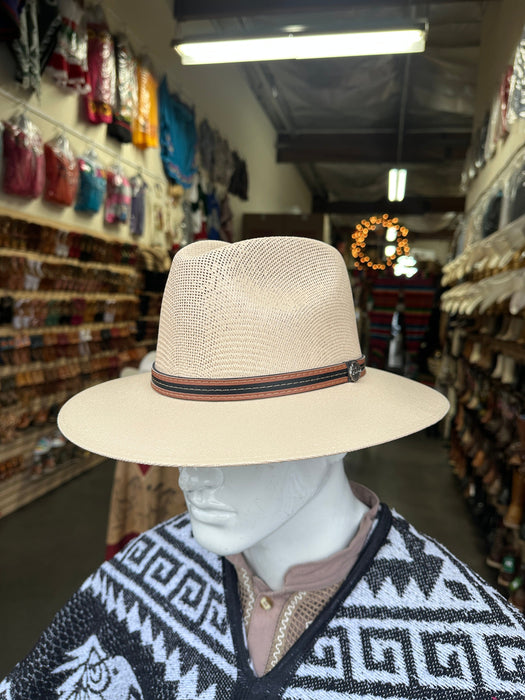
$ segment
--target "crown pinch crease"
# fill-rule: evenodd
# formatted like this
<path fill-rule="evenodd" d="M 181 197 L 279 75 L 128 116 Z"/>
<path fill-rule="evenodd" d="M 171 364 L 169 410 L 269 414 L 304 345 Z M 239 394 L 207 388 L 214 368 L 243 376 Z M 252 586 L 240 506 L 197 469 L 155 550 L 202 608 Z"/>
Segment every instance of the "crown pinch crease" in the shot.
<path fill-rule="evenodd" d="M 366 373 L 365 356 L 356 359 L 321 368 L 263 376 L 221 379 L 210 379 L 178 377 L 162 373 L 153 365 L 151 373 L 151 384 L 154 390 L 163 395 L 171 398 L 206 401 L 224 401 L 258 399 L 308 392 L 345 383 L 358 381 Z"/>

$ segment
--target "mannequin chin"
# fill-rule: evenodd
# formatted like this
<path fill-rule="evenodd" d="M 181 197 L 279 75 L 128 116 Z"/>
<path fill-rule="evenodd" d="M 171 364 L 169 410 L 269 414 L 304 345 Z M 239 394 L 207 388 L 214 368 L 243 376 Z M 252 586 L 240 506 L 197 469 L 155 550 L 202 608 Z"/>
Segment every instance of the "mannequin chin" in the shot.
<path fill-rule="evenodd" d="M 343 453 L 324 457 L 278 463 L 228 467 L 180 468 L 179 485 L 185 496 L 195 538 L 201 546 L 221 556 L 243 552 L 257 574 L 274 587 L 280 583 L 287 569 L 293 564 L 320 559 L 344 547 L 356 531 L 358 523 L 368 508 L 354 497 L 344 474 Z"/>

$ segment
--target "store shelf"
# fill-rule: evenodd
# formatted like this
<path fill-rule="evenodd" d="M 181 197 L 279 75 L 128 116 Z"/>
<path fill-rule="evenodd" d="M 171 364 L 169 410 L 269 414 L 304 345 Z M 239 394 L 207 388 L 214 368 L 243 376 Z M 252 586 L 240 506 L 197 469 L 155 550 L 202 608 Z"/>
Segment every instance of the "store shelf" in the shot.
<path fill-rule="evenodd" d="M 469 336 L 473 342 L 478 342 L 483 344 L 483 346 L 491 351 L 505 355 L 514 359 L 520 362 L 525 362 L 525 344 L 513 341 L 508 341 L 495 338 L 482 334 L 470 334 Z"/>
<path fill-rule="evenodd" d="M 27 455 L 32 453 L 39 439 L 43 437 L 48 437 L 56 433 L 57 429 L 55 424 L 47 423 L 41 426 L 26 429 L 19 432 L 19 437 L 8 443 L 4 444 L 0 444 L 0 461 L 7 460 L 16 455 Z M 0 492 L 2 492 L 2 486 L 0 481 Z"/>
<path fill-rule="evenodd" d="M 39 361 L 26 364 L 0 366 L 0 378 L 7 377 L 21 373 L 30 372 L 38 370 L 47 370 L 58 369 L 65 366 L 68 366 L 75 362 L 86 364 L 93 360 L 109 357 L 113 357 L 131 351 L 123 347 L 122 349 L 115 348 L 92 354 L 90 353 L 83 355 L 77 355 L 69 357 L 64 357 L 48 362 Z M 133 347 L 136 347 L 137 343 L 133 343 Z M 27 386 L 32 386 L 32 384 L 27 384 Z"/>
<path fill-rule="evenodd" d="M 127 264 L 110 263 L 106 263 L 94 261 L 83 261 L 65 256 L 44 254 L 31 250 L 4 247 L 0 249 L 0 257 L 23 257 L 53 265 L 65 265 L 85 269 L 95 269 L 113 272 L 117 274 L 138 277 L 140 272 L 135 268 Z"/>
<path fill-rule="evenodd" d="M 4 325 L 0 326 L 0 337 L 4 337 L 37 336 L 51 333 L 55 334 L 75 332 L 78 333 L 80 329 L 95 331 L 100 330 L 116 328 L 129 328 L 131 334 L 136 333 L 136 320 L 125 320 L 125 321 L 102 323 L 103 322 L 93 322 L 83 323 L 76 326 L 66 325 L 40 326 L 20 329 L 16 329 L 9 325 Z"/>
<path fill-rule="evenodd" d="M 51 408 L 53 413 L 77 392 L 116 376 L 122 366 L 138 363 L 143 355 L 156 344 L 156 338 L 136 340 L 144 275 L 140 265 L 140 244 L 102 235 L 75 225 L 68 226 L 67 231 L 56 221 L 39 217 L 26 216 L 0 207 L 0 215 L 12 218 L 1 232 L 0 261 L 4 272 L 0 294 L 13 300 L 13 321 L 0 326 L 3 361 L 0 370 L 5 405 L 0 407 L 0 435 L 4 443 L 0 445 L 0 460 L 5 462 L 2 476 L 11 475 L 0 482 L 0 518 L 12 512 L 99 463 L 103 459 L 90 453 L 52 452 L 46 460 L 36 448 L 40 439 L 57 434 L 56 422 L 50 422 L 34 427 L 16 429 L 16 425 L 45 420 Z M 157 312 L 159 294 L 146 292 L 149 296 L 143 300 L 143 311 Z M 49 232 L 29 230 L 16 222 L 25 221 L 53 229 Z M 70 459 L 53 468 L 53 460 Z M 69 257 L 70 245 L 75 246 L 74 257 Z M 54 352 L 45 352 L 46 347 L 57 346 Z M 36 473 L 45 468 L 54 469 L 48 473 Z M 149 336 L 151 322 L 148 317 L 146 323 Z M 107 321 L 94 322 L 94 316 Z M 26 289 L 34 284 L 38 289 Z M 69 237 L 69 233 L 82 235 Z"/>
<path fill-rule="evenodd" d="M 32 214 L 32 213 L 4 205 L 0 205 L 0 216 L 6 216 L 17 220 L 57 229 L 66 230 L 70 232 L 85 234 L 104 242 L 111 244 L 124 244 L 131 245 L 138 248 L 147 247 L 139 243 L 128 241 L 124 241 L 116 235 L 111 235 L 81 224 L 80 222 L 72 224 L 64 224 L 60 222 L 55 218 Z"/>
<path fill-rule="evenodd" d="M 15 299 L 71 300 L 80 298 L 84 299 L 102 301 L 119 301 L 130 300 L 137 301 L 139 294 L 121 293 L 89 292 L 85 292 L 61 290 L 12 290 L 4 288 L 0 288 L 0 296 L 9 296 Z"/>
<path fill-rule="evenodd" d="M 142 316 L 138 317 L 137 321 L 159 322 L 161 316 L 157 315 L 149 315 L 147 316 Z"/>
<path fill-rule="evenodd" d="M 0 518 L 4 517 L 36 499 L 55 489 L 75 477 L 93 468 L 102 462 L 106 458 L 90 454 L 89 457 L 80 457 L 64 464 L 58 465 L 54 471 L 32 479 L 25 470 L 2 482 L 0 482 Z"/>

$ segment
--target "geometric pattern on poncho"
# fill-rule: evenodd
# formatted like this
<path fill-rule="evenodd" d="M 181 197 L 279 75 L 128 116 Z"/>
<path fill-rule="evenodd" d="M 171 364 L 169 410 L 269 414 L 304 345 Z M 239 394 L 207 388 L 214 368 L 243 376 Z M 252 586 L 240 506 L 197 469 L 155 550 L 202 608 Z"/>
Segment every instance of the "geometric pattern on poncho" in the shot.
<path fill-rule="evenodd" d="M 92 575 L 59 613 L 31 653 L 0 686 L 0 700 L 51 698 L 58 700 L 222 700 L 231 699 L 342 700 L 516 700 L 525 698 L 525 620 L 504 599 L 436 542 L 416 532 L 406 521 L 383 506 L 358 562 L 326 608 L 271 671 L 259 679 L 251 671 L 243 630 L 235 571 L 229 563 L 202 548 L 193 540 L 188 515 L 182 515 L 141 535 Z"/>
<path fill-rule="evenodd" d="M 403 519 L 394 513 L 393 523 L 387 539 L 367 571 L 344 604 L 329 622 L 325 634 L 317 641 L 311 654 L 299 667 L 291 686 L 283 697 L 292 700 L 323 698 L 333 700 L 346 699 L 350 688 L 354 696 L 372 700 L 388 698 L 466 700 L 507 700 L 525 697 L 525 622 L 523 617 L 481 579 L 432 539 L 419 534 Z"/>

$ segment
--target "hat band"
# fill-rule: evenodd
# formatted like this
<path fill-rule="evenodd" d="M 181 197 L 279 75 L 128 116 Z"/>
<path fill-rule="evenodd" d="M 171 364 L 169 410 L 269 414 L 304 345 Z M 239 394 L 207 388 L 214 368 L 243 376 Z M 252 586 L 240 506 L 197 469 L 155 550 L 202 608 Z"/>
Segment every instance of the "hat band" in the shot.
<path fill-rule="evenodd" d="M 355 360 L 349 361 L 326 367 L 294 372 L 255 377 L 219 379 L 198 379 L 173 376 L 161 372 L 153 365 L 151 373 L 151 384 L 154 390 L 163 395 L 171 398 L 206 401 L 224 401 L 257 399 L 283 396 L 316 390 L 350 382 L 356 382 L 366 373 L 365 355 Z"/>

